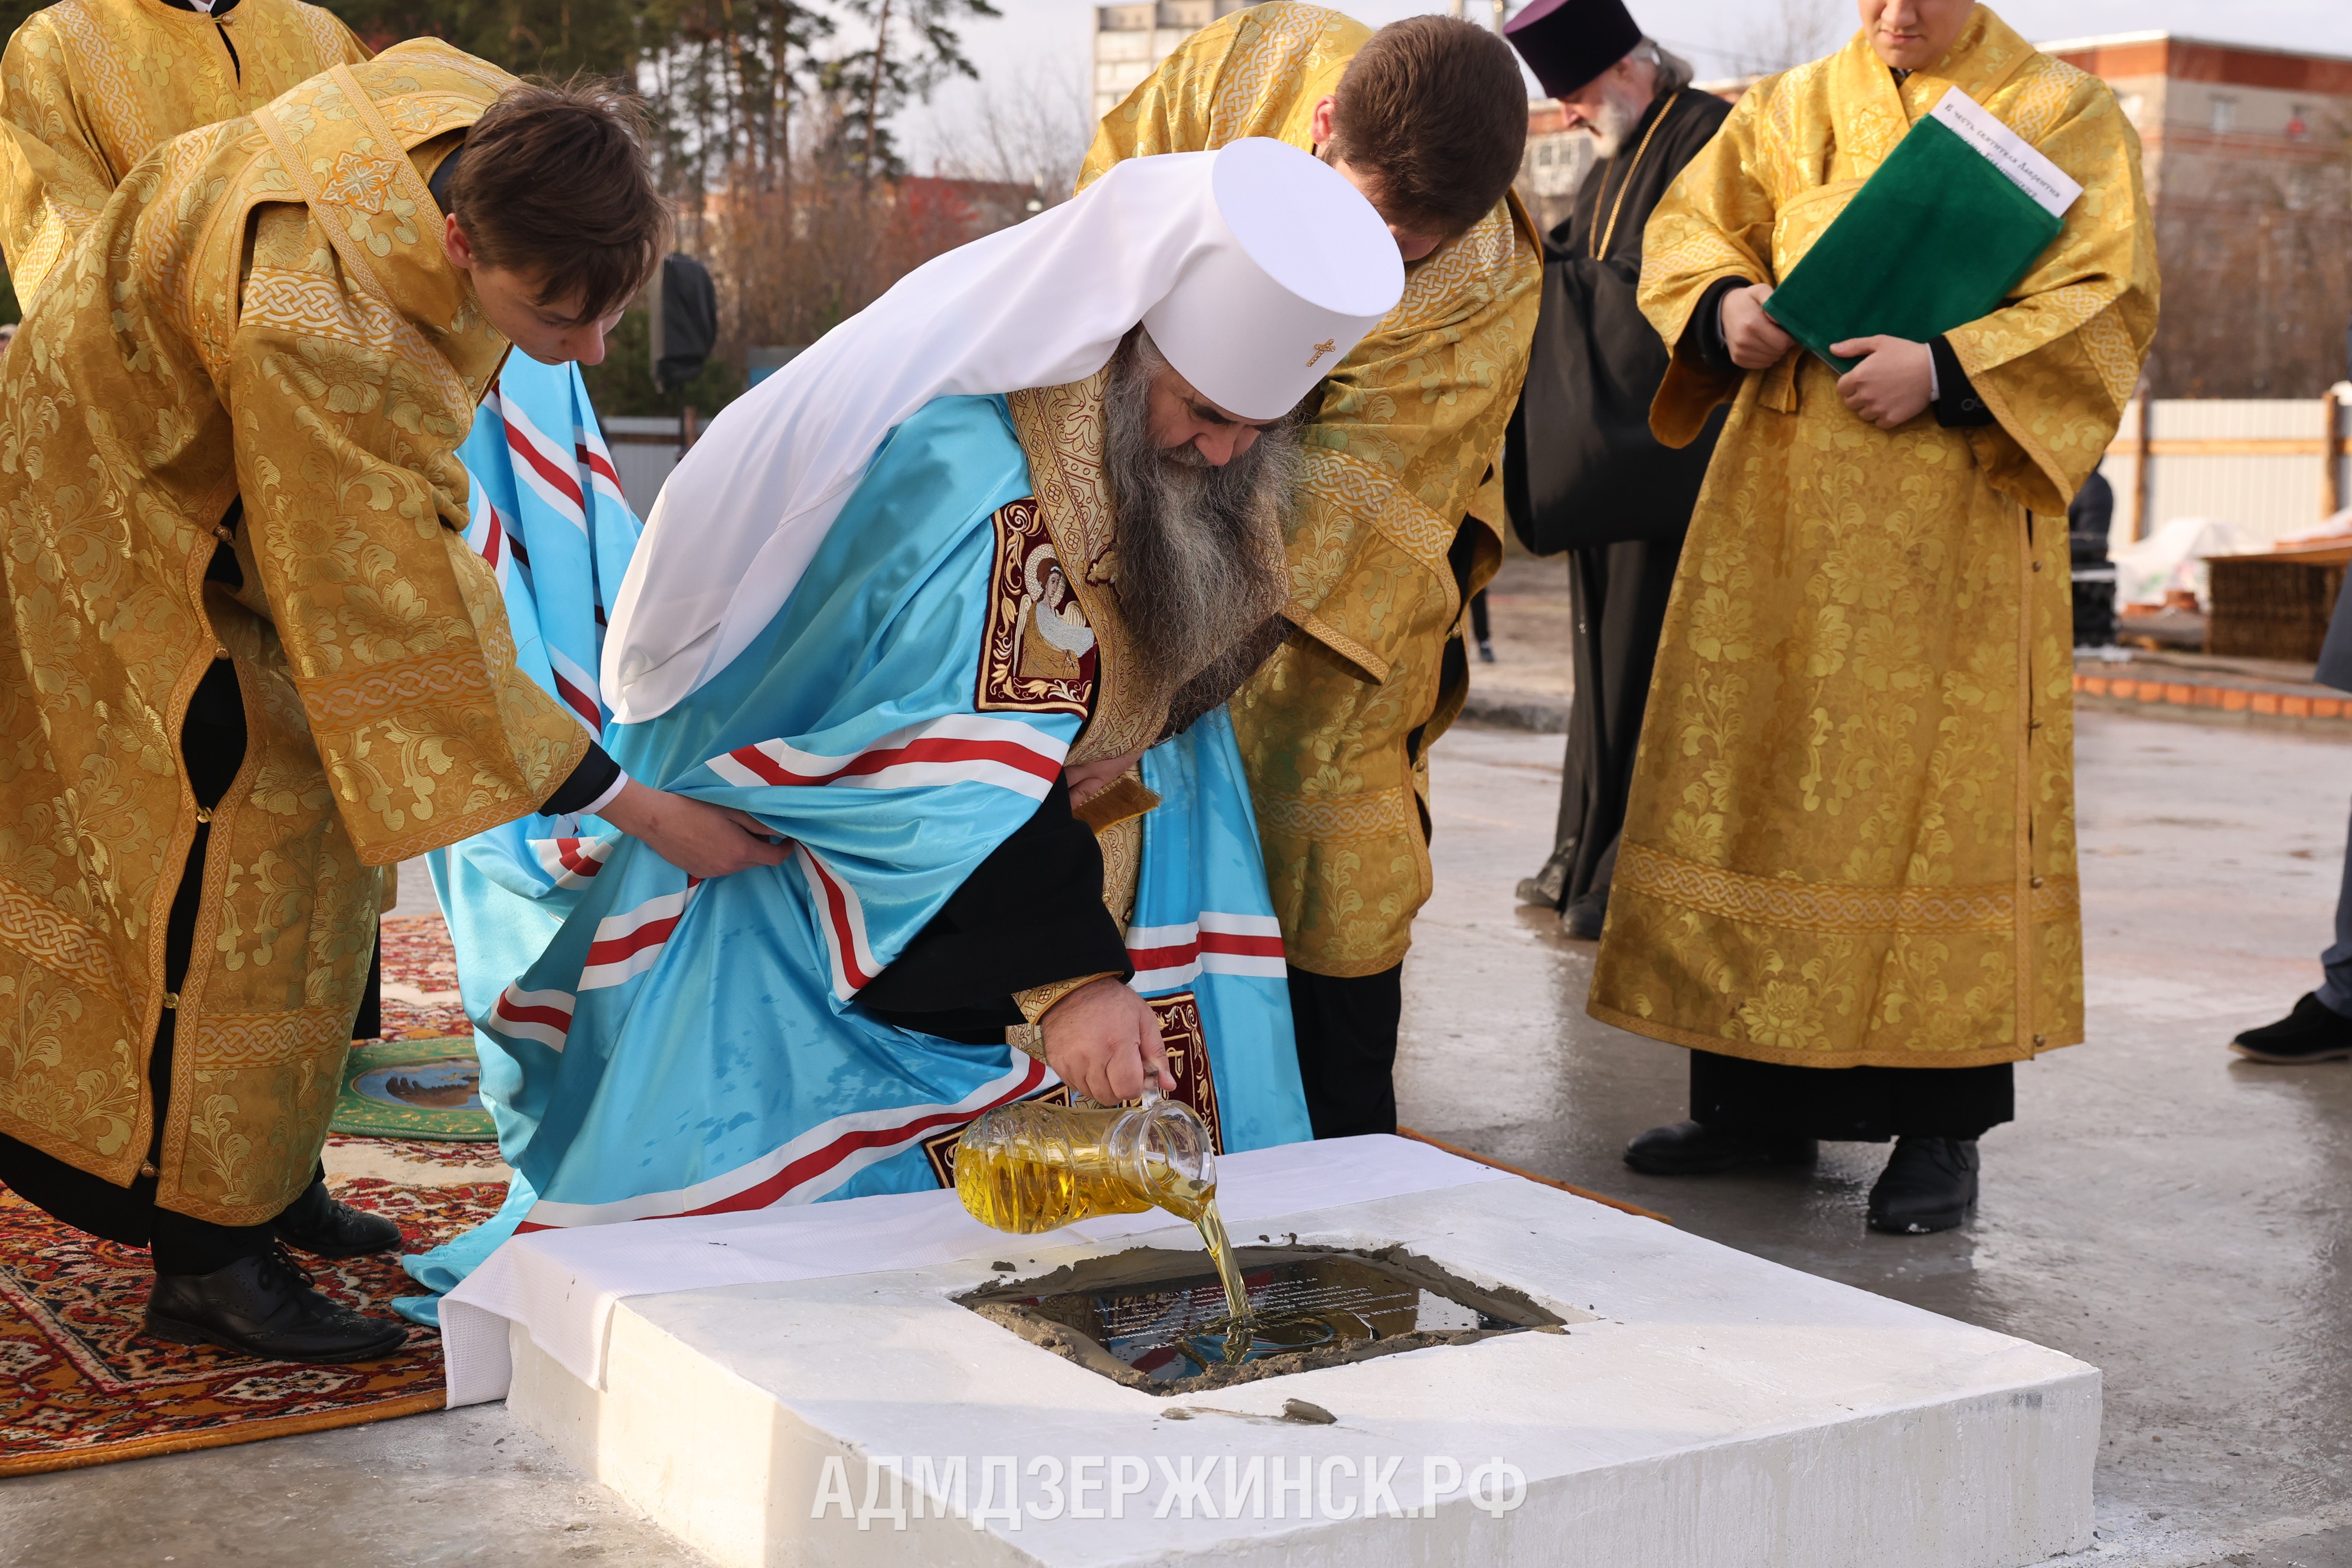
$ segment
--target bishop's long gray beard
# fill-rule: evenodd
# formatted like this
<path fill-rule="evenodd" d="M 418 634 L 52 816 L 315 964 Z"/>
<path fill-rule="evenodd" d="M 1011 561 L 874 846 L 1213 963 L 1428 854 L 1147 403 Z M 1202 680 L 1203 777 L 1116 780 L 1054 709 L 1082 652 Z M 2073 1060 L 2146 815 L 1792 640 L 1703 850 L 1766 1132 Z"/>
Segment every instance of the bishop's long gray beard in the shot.
<path fill-rule="evenodd" d="M 1148 400 L 1153 377 L 1167 363 L 1140 332 L 1119 350 L 1107 393 L 1105 464 L 1118 510 L 1118 599 L 1146 677 L 1164 694 L 1223 685 L 1196 712 L 1220 702 L 1244 680 L 1267 650 L 1257 634 L 1289 597 L 1283 529 L 1305 468 L 1295 431 L 1286 425 L 1263 429 L 1248 450 L 1221 468 L 1209 465 L 1191 445 L 1164 452 L 1152 445 Z"/>

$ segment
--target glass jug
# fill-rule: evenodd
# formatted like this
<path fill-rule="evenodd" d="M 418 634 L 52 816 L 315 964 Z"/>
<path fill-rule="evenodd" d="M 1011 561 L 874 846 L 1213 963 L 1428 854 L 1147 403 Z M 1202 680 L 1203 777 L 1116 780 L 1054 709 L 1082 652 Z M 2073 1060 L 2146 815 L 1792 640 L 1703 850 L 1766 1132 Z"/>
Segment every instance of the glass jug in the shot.
<path fill-rule="evenodd" d="M 1142 1105 L 1129 1109 L 1085 1109 L 1025 1101 L 1006 1104 L 977 1118 L 963 1133 L 954 1157 L 957 1190 L 967 1211 L 986 1225 L 1015 1234 L 1035 1234 L 1102 1215 L 1142 1212 L 1155 1206 L 1197 1223 L 1215 1194 L 1216 1179 L 1209 1132 L 1189 1106 L 1148 1089 Z"/>

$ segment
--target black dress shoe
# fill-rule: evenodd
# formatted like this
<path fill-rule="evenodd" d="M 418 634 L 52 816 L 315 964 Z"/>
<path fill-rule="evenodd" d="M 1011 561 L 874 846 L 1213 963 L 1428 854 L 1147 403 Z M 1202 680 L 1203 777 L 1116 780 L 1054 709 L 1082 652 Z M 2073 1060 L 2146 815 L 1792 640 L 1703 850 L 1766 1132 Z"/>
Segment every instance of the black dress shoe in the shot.
<path fill-rule="evenodd" d="M 2279 1065 L 2298 1065 L 2352 1058 L 2352 1019 L 2336 1012 L 2312 993 L 2300 998 L 2288 1016 L 2273 1024 L 2240 1033 L 2230 1048 L 2252 1061 Z"/>
<path fill-rule="evenodd" d="M 1812 1164 L 1818 1154 L 1814 1139 L 1715 1129 L 1689 1120 L 1647 1131 L 1630 1142 L 1622 1157 L 1627 1164 L 1644 1173 L 1664 1175 L 1720 1173 L 1746 1166 L 1771 1164 L 1794 1165 Z"/>
<path fill-rule="evenodd" d="M 331 1198 L 323 1181 L 316 1181 L 273 1222 L 272 1228 L 278 1238 L 289 1246 L 319 1257 L 339 1258 L 394 1250 L 404 1244 L 399 1226 L 386 1218 L 355 1210 Z"/>
<path fill-rule="evenodd" d="M 365 1315 L 332 1302 L 311 1288 L 307 1274 L 281 1248 L 237 1261 L 207 1275 L 157 1275 L 144 1317 L 149 1334 L 179 1344 L 210 1343 L 265 1359 L 301 1363 L 337 1363 L 374 1360 L 396 1352 L 406 1340 L 405 1322 Z"/>
<path fill-rule="evenodd" d="M 1560 924 L 1565 934 L 1573 939 L 1584 941 L 1599 941 L 1604 926 L 1607 904 L 1607 892 L 1600 891 L 1586 894 L 1567 903 L 1560 912 Z"/>
<path fill-rule="evenodd" d="M 1868 1195 L 1868 1223 L 1872 1229 L 1896 1234 L 1925 1234 L 1956 1228 L 1963 1223 L 1979 1195 L 1979 1158 L 1977 1141 L 1943 1138 L 1906 1137 L 1899 1139 L 1887 1164 Z"/>

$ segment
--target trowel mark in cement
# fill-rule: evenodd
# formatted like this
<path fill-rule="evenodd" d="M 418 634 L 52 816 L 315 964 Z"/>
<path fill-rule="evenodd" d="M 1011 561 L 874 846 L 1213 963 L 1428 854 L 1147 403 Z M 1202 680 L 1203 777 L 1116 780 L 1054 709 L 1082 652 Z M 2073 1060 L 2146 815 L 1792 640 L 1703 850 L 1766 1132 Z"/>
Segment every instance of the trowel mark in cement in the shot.
<path fill-rule="evenodd" d="M 1293 1246 L 1237 1248 L 1254 1316 L 1255 1340 L 1246 1361 L 1225 1362 L 1223 1292 L 1197 1253 L 1142 1247 L 1068 1266 L 1036 1279 L 992 1282 L 955 1300 L 1036 1345 L 1132 1388 L 1161 1395 L 1189 1394 L 1439 1345 L 1464 1345 L 1530 1330 L 1566 1332 L 1560 1316 L 1513 1289 L 1478 1286 L 1398 1246 L 1376 1251 Z M 1195 1407 L 1171 1415 L 1236 1414 Z"/>

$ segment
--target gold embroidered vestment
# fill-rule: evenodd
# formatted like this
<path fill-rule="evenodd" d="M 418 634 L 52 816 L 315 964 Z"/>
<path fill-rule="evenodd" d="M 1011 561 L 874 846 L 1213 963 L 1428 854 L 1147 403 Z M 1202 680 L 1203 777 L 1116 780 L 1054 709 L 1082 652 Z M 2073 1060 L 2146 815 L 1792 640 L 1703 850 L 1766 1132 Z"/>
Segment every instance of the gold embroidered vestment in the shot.
<path fill-rule="evenodd" d="M 99 214 L 122 177 L 155 147 L 181 132 L 247 114 L 331 66 L 363 61 L 368 52 L 334 15 L 300 0 L 243 0 L 217 17 L 151 0 L 58 0 L 26 17 L 0 57 L 0 242 L 19 301 L 28 308 L 62 254 Z"/>
<path fill-rule="evenodd" d="M 1898 84 L 1859 35 L 1840 53 L 1759 83 L 1667 193 L 1646 231 L 1641 306 L 1669 343 L 1679 343 L 1699 300 L 1719 279 L 1782 279 L 1917 120 L 1957 86 L 2085 186 L 2059 236 L 2000 310 L 1947 336 L 1995 426 L 1944 429 L 1930 412 L 1884 433 L 1846 409 L 1829 367 L 1799 351 L 1766 372 L 1718 378 L 1678 353 L 1652 410 L 1660 438 L 1685 444 L 1717 401 L 1735 399 L 1680 560 L 1648 707 L 1590 1008 L 1597 1017 L 1654 1037 L 1759 1061 L 1809 1066 L 1968 1067 L 2015 1060 L 2083 1038 L 2080 916 L 2073 808 L 2068 504 L 2112 439 L 2155 331 L 2158 283 L 2137 137 L 2104 83 L 2032 47 L 1980 5 L 1947 58 Z"/>
<path fill-rule="evenodd" d="M 1539 293 L 1540 247 L 1524 214 L 1508 200 L 1408 271 L 1403 299 L 1309 398 L 1307 490 L 1289 531 L 1292 595 L 1285 613 L 1300 629 L 1230 704 L 1291 964 L 1335 977 L 1378 973 L 1402 961 L 1412 917 L 1432 889 L 1424 825 L 1428 747 L 1460 711 L 1467 681 L 1444 682 L 1444 647 L 1460 636 L 1466 599 L 1448 554 L 1500 446 L 1528 363 Z M 1082 187 L 1123 158 L 1212 150 L 1239 138 L 1267 135 L 1310 151 L 1312 112 L 1371 33 L 1336 10 L 1276 0 L 1227 16 L 1193 34 L 1101 124 L 1079 180 Z M 1467 586 L 1475 594 L 1500 563 L 1499 506 L 1470 531 Z"/>
<path fill-rule="evenodd" d="M 491 571 L 463 542 L 468 487 L 456 451 L 507 349 L 446 257 L 424 174 L 512 79 L 445 45 L 419 40 L 308 80 L 262 111 L 169 141 L 126 174 L 119 195 L 60 260 L 0 365 L 0 512 L 9 614 L 0 631 L 0 1131 L 107 1180 L 128 1184 L 147 1155 L 154 1111 L 145 1069 L 163 1007 L 178 1008 L 158 1195 L 162 1206 L 226 1225 L 267 1221 L 308 1184 L 333 1100 L 373 943 L 378 869 L 535 809 L 586 752 L 587 732 L 519 670 Z M 242 769 L 214 812 L 192 962 L 177 994 L 163 993 L 164 921 L 200 819 L 179 757 L 182 718 L 197 681 L 225 651 L 241 686 L 249 736 Z M 225 518 L 241 501 L 233 543 L 244 589 L 205 581 Z"/>

